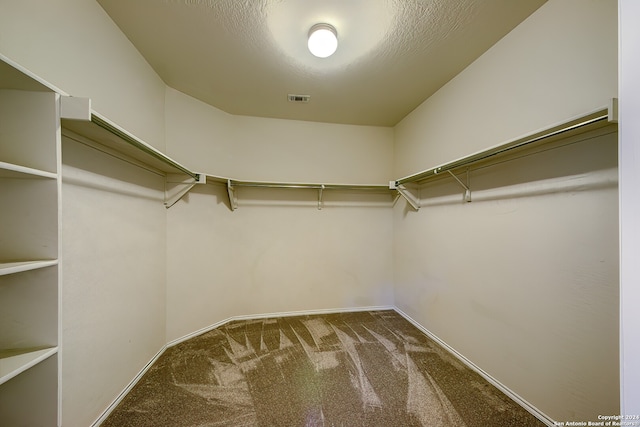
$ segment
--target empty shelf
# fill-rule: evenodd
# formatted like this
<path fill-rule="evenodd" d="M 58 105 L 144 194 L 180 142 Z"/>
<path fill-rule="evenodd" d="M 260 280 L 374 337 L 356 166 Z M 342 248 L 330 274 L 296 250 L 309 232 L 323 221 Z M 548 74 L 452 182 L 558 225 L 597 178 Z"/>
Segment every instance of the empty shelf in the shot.
<path fill-rule="evenodd" d="M 34 260 L 32 261 L 2 262 L 0 262 L 0 276 L 5 275 L 11 274 L 53 266 L 58 264 L 58 260 Z"/>
<path fill-rule="evenodd" d="M 0 178 L 18 178 L 22 179 L 27 178 L 45 178 L 56 179 L 57 175 L 54 173 L 31 168 L 26 167 L 3 162 L 0 162 Z"/>
<path fill-rule="evenodd" d="M 179 173 L 188 175 L 195 179 L 198 179 L 198 174 L 189 170 L 152 146 L 146 143 L 95 112 L 91 112 L 91 121 L 62 119 L 62 124 L 63 128 L 109 148 L 152 167 L 165 173 Z"/>
<path fill-rule="evenodd" d="M 51 356 L 57 353 L 58 349 L 57 347 L 49 347 L 51 348 L 35 349 L 4 350 L 0 350 L 0 384 L 3 384 L 16 376 L 46 359 Z"/>

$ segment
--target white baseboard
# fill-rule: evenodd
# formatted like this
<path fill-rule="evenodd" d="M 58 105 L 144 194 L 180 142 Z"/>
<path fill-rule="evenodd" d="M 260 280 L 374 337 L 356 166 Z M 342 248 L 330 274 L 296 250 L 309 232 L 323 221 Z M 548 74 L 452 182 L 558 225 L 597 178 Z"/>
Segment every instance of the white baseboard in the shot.
<path fill-rule="evenodd" d="M 164 345 L 161 349 L 140 371 L 133 379 L 105 410 L 91 425 L 91 427 L 95 427 L 100 426 L 117 406 L 131 390 L 139 381 L 144 375 L 154 364 L 164 352 L 168 346 Z"/>
<path fill-rule="evenodd" d="M 232 321 L 243 320 L 253 320 L 277 317 L 289 317 L 311 315 L 317 315 L 339 313 L 368 311 L 395 310 L 395 306 L 372 306 L 368 307 L 362 307 L 340 308 L 327 309 L 307 310 L 270 313 L 256 314 L 233 316 L 203 328 L 171 341 L 167 343 L 166 348 L 171 347 L 190 339 L 220 327 Z"/>
<path fill-rule="evenodd" d="M 372 306 L 368 307 L 361 307 L 307 310 L 247 315 L 233 316 L 169 342 L 161 348 L 158 352 L 142 369 L 96 420 L 91 425 L 91 427 L 98 427 L 110 414 L 138 382 L 142 377 L 168 348 L 222 326 L 232 321 L 241 320 L 248 320 L 269 318 L 276 317 L 287 317 L 339 313 L 365 311 L 395 310 L 395 306 Z"/>
<path fill-rule="evenodd" d="M 394 310 L 430 338 L 443 347 L 463 363 L 501 391 L 546 425 L 552 427 L 558 425 L 555 421 L 524 399 L 487 373 L 437 336 L 401 310 L 395 307 Z"/>

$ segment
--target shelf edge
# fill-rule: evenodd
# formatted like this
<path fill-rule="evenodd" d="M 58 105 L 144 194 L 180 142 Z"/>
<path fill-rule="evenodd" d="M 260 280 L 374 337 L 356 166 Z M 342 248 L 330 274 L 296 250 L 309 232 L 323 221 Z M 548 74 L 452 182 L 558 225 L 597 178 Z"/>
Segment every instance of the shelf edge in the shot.
<path fill-rule="evenodd" d="M 4 262 L 0 262 L 0 276 L 18 273 L 28 271 L 44 268 L 52 266 L 58 265 L 58 260 L 34 260 L 30 261 Z"/>
<path fill-rule="evenodd" d="M 6 357 L 4 358 L 0 357 L 0 386 L 18 375 L 52 356 L 58 352 L 58 347 L 56 346 L 18 354 L 13 356 Z M 19 359 L 24 359 L 24 362 L 17 364 L 17 367 L 11 369 L 3 372 L 5 368 L 1 367 L 9 362 L 14 362 Z"/>
<path fill-rule="evenodd" d="M 32 177 L 44 178 L 55 179 L 57 178 L 57 173 L 41 170 L 4 162 L 0 162 L 0 174 L 2 170 L 18 173 L 31 176 Z"/>

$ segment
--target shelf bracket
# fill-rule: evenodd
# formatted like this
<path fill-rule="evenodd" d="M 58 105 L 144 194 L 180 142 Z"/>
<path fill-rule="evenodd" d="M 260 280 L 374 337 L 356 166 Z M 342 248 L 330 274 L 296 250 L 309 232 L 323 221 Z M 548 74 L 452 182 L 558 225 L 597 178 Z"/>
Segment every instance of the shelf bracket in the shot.
<path fill-rule="evenodd" d="M 320 210 L 322 209 L 323 199 L 323 192 L 325 188 L 325 186 L 326 185 L 322 184 L 319 189 L 318 198 L 318 210 Z"/>
<path fill-rule="evenodd" d="M 613 123 L 618 123 L 618 98 L 611 98 L 609 102 L 608 109 L 608 122 Z"/>
<path fill-rule="evenodd" d="M 471 192 L 469 186 L 469 170 L 468 168 L 466 172 L 467 176 L 467 184 L 465 185 L 451 170 L 447 170 L 448 173 L 463 187 L 465 191 L 464 196 L 464 201 L 469 202 L 471 202 Z"/>
<path fill-rule="evenodd" d="M 62 96 L 60 99 L 60 113 L 61 119 L 89 121 L 91 120 L 91 99 L 89 98 Z"/>
<path fill-rule="evenodd" d="M 397 193 L 402 196 L 416 212 L 420 209 L 419 203 L 415 201 L 404 185 L 397 185 L 395 189 L 399 192 Z"/>
<path fill-rule="evenodd" d="M 227 181 L 227 188 L 230 206 L 231 210 L 234 211 L 237 209 L 237 199 L 235 194 L 235 190 L 233 187 L 232 180 L 230 179 L 228 180 Z"/>
<path fill-rule="evenodd" d="M 206 174 L 196 174 L 196 179 L 180 174 L 167 174 L 165 180 L 165 199 L 164 203 L 166 208 L 169 209 L 179 201 L 195 186 L 199 184 L 206 184 Z"/>

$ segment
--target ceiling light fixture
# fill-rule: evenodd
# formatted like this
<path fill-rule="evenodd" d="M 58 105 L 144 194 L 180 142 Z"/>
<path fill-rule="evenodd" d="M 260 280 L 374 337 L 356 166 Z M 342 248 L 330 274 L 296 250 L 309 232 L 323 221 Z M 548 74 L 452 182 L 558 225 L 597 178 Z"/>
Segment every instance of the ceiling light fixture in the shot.
<path fill-rule="evenodd" d="M 332 26 L 325 23 L 319 23 L 310 28 L 308 38 L 308 48 L 313 55 L 320 58 L 325 58 L 331 56 L 336 51 L 338 43 L 337 38 L 337 30 Z"/>

